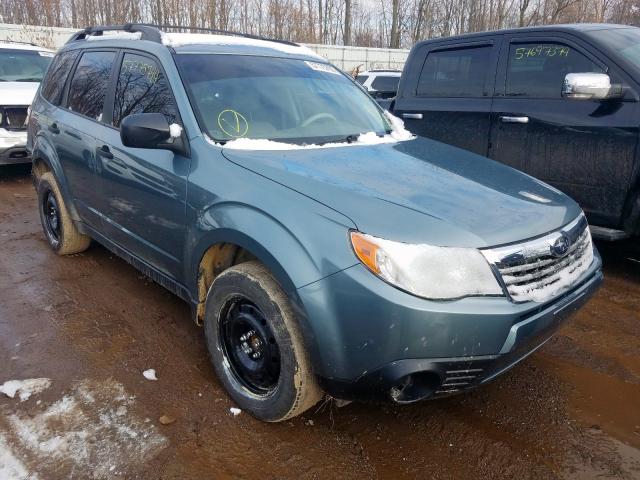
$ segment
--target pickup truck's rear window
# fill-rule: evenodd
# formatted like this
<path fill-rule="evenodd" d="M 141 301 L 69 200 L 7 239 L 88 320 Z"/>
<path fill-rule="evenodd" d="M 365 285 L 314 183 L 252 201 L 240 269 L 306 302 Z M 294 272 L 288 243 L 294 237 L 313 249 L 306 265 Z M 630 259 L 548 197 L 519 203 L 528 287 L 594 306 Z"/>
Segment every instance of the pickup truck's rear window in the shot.
<path fill-rule="evenodd" d="M 430 52 L 427 57 L 418 83 L 417 96 L 452 97 L 482 97 L 484 93 L 485 81 L 489 70 L 486 66 L 490 65 L 491 46 L 478 46 L 480 47 L 462 48 Z"/>
<path fill-rule="evenodd" d="M 239 138 L 275 140 L 290 143 L 321 143 L 346 141 L 363 133 L 372 132 L 382 135 L 390 131 L 390 126 L 373 100 L 347 77 L 329 64 L 295 59 L 236 55 L 200 54 L 179 54 L 174 57 L 199 119 L 200 125 L 212 139 L 222 142 Z"/>

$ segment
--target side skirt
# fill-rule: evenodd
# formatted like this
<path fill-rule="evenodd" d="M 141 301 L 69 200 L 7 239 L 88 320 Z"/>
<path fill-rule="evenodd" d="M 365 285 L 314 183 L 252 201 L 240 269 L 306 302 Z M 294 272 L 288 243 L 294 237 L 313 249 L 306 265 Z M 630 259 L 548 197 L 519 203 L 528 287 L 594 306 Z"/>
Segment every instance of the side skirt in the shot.
<path fill-rule="evenodd" d="M 190 305 L 193 314 L 195 319 L 195 314 L 197 302 L 194 302 L 187 288 L 182 284 L 153 267 L 143 260 L 108 239 L 91 227 L 83 223 L 82 226 L 82 231 L 116 255 L 124 260 L 139 271 L 150 278 L 155 282 L 179 297 Z"/>

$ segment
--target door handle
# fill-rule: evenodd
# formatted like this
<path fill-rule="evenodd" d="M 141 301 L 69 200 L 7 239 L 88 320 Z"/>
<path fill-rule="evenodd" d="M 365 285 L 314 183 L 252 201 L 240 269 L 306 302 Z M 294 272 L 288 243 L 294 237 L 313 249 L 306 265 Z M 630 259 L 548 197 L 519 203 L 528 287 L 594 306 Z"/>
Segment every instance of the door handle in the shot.
<path fill-rule="evenodd" d="M 98 155 L 107 159 L 112 159 L 115 157 L 114 156 L 110 151 L 109 147 L 107 145 L 103 145 L 103 146 L 96 149 L 96 151 Z"/>
<path fill-rule="evenodd" d="M 525 124 L 529 123 L 529 117 L 525 116 L 500 116 L 500 121 L 504 123 L 516 123 Z"/>
<path fill-rule="evenodd" d="M 403 118 L 408 119 L 423 119 L 423 114 L 421 113 L 403 113 L 402 116 Z"/>
<path fill-rule="evenodd" d="M 53 123 L 48 126 L 48 130 L 53 133 L 55 134 L 59 134 L 60 133 L 60 129 L 58 127 L 56 123 Z"/>

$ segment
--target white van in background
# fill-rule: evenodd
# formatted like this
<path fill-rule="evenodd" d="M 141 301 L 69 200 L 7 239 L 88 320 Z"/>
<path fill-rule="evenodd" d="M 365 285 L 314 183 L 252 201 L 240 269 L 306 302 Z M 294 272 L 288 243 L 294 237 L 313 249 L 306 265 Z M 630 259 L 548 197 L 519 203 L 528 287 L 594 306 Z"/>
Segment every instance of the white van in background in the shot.
<path fill-rule="evenodd" d="M 31 161 L 26 148 L 26 140 L 27 136 L 26 125 L 28 110 L 41 81 L 54 55 L 53 51 L 31 44 L 2 40 L 0 44 L 0 165 L 27 163 Z"/>

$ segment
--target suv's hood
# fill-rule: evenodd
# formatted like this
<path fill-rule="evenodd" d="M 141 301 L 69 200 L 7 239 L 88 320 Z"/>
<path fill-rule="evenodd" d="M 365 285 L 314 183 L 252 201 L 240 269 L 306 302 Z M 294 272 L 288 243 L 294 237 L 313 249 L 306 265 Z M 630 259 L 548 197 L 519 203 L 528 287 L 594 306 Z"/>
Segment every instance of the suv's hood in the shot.
<path fill-rule="evenodd" d="M 223 154 L 231 161 L 313 198 L 350 218 L 360 231 L 392 240 L 448 246 L 486 247 L 519 241 L 560 228 L 580 215 L 580 208 L 567 196 L 539 181 L 506 166 L 460 149 L 427 139 L 421 138 L 396 144 L 274 151 L 223 149 Z"/>
<path fill-rule="evenodd" d="M 0 82 L 0 106 L 16 105 L 25 106 L 31 105 L 32 102 L 39 85 L 39 82 Z"/>

